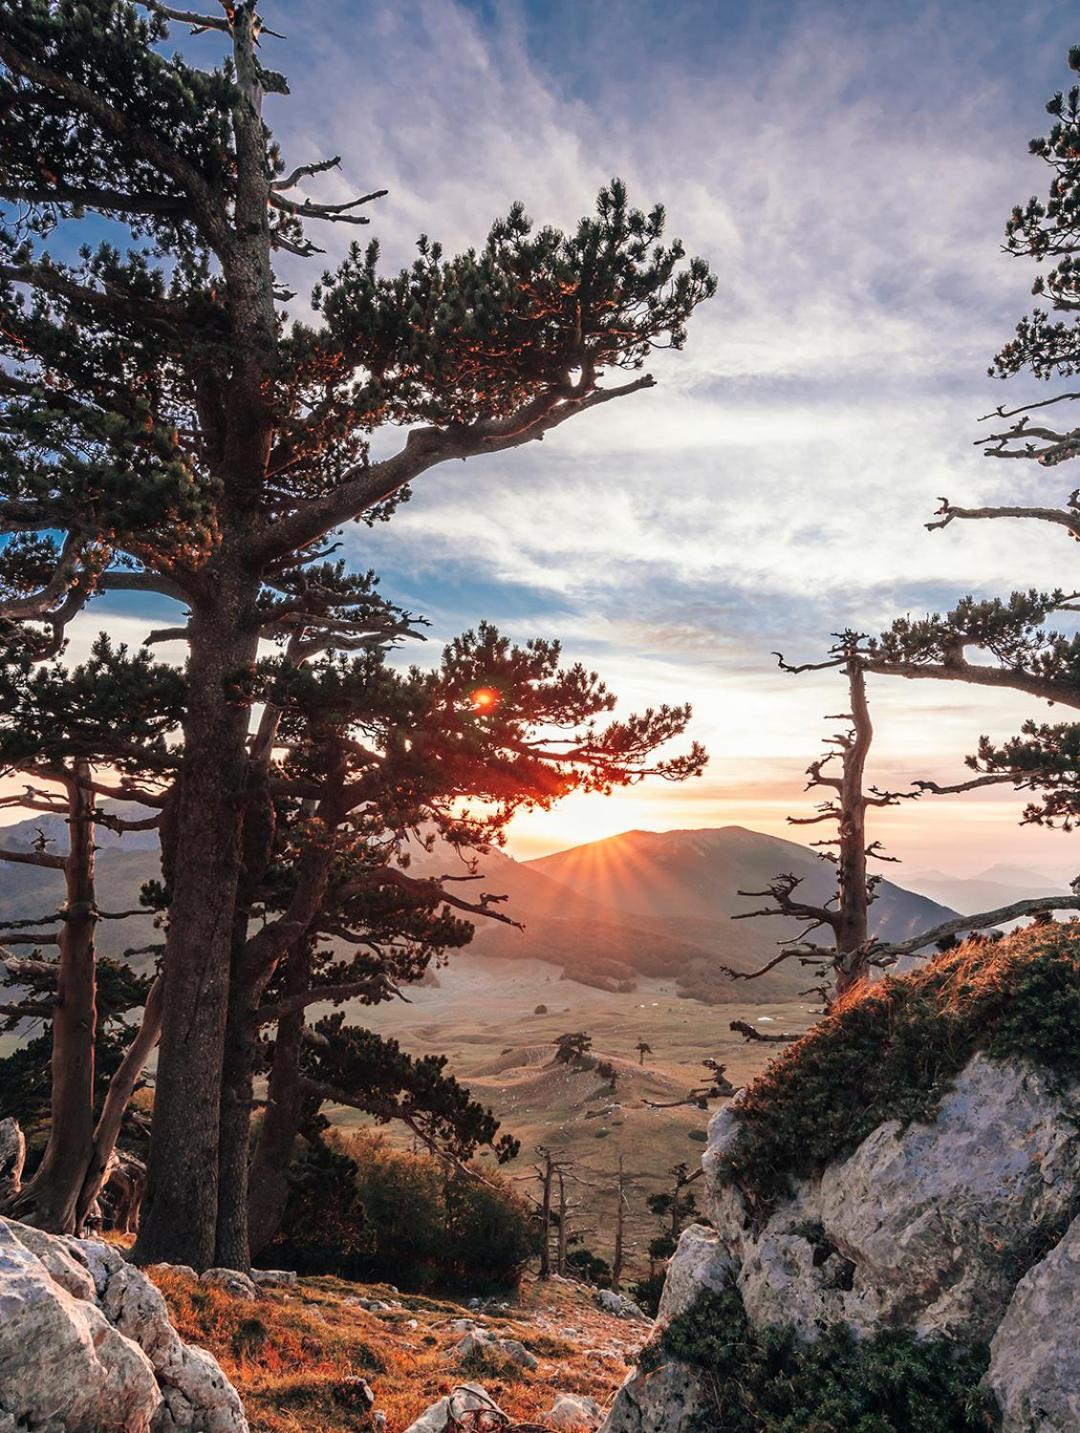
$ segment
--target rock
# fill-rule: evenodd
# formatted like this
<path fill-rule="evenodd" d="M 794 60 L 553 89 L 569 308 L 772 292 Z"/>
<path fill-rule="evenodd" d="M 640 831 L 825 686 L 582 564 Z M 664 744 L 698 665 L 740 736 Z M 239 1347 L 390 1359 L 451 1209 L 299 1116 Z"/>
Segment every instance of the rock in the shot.
<path fill-rule="evenodd" d="M 534 1370 L 538 1367 L 538 1360 L 520 1341 L 511 1339 L 499 1339 L 497 1343 L 500 1350 L 514 1362 L 527 1369 Z"/>
<path fill-rule="evenodd" d="M 19 1192 L 25 1159 L 26 1149 L 25 1137 L 17 1120 L 11 1116 L 0 1120 L 0 1202 Z"/>
<path fill-rule="evenodd" d="M 668 1265 L 657 1318 L 664 1323 L 691 1306 L 704 1289 L 719 1291 L 733 1282 L 737 1267 L 726 1251 L 715 1231 L 705 1226 L 696 1224 L 686 1227 L 681 1236 L 677 1248 Z"/>
<path fill-rule="evenodd" d="M 1047 1075 L 1026 1062 L 996 1063 L 979 1053 L 961 1073 L 931 1122 L 903 1127 L 896 1119 L 881 1124 L 848 1158 L 827 1167 L 819 1181 L 803 1181 L 755 1235 L 740 1194 L 724 1183 L 718 1167 L 737 1122 L 730 1105 L 713 1118 L 705 1161 L 708 1213 L 717 1232 L 719 1249 L 738 1269 L 736 1281 L 749 1317 L 756 1327 L 789 1323 L 811 1339 L 823 1324 L 844 1321 L 863 1334 L 884 1325 L 908 1327 L 921 1337 L 941 1335 L 970 1342 L 987 1341 L 1003 1316 L 1016 1280 L 1015 1265 L 1032 1228 L 1062 1219 L 1075 1192 L 1080 1155 L 1080 1090 L 1061 1093 Z"/>
<path fill-rule="evenodd" d="M 685 1364 L 671 1361 L 650 1372 L 636 1371 L 629 1376 L 620 1389 L 609 1413 L 601 1427 L 600 1433 L 676 1433 L 693 1427 L 698 1417 L 707 1407 L 707 1395 L 697 1374 Z"/>
<path fill-rule="evenodd" d="M 1002 1433 L 1073 1433 L 1080 1425 L 1080 1219 L 1076 1219 L 1055 1249 L 1021 1279 L 991 1342 L 991 1360 L 985 1381 L 997 1397 L 1004 1417 Z"/>
<path fill-rule="evenodd" d="M 494 1408 L 496 1405 L 481 1385 L 469 1383 L 455 1388 L 452 1394 L 442 1398 L 432 1405 L 414 1422 L 406 1429 L 404 1433 L 444 1433 L 448 1425 L 451 1401 L 456 1415 L 480 1408 Z"/>
<path fill-rule="evenodd" d="M 392 1305 L 382 1300 L 365 1298 L 361 1297 L 356 1299 L 356 1303 L 362 1308 L 369 1312 L 388 1312 L 392 1310 Z"/>
<path fill-rule="evenodd" d="M 603 1311 L 621 1319 L 650 1322 L 647 1316 L 633 1300 L 626 1296 L 609 1289 L 600 1289 L 594 1296 L 594 1301 Z"/>
<path fill-rule="evenodd" d="M 252 1269 L 250 1275 L 251 1279 L 256 1286 L 283 1287 L 294 1287 L 297 1283 L 297 1274 L 293 1271 L 267 1269 Z"/>
<path fill-rule="evenodd" d="M 43 1261 L 15 1236 L 10 1221 L 0 1220 L 0 1414 L 7 1415 L 15 1429 L 70 1433 L 150 1433 L 163 1400 L 152 1364 L 141 1348 L 116 1330 L 92 1300 L 72 1295 L 55 1280 Z"/>
<path fill-rule="evenodd" d="M 206 1270 L 200 1276 L 200 1283 L 221 1288 L 232 1297 L 253 1301 L 258 1298 L 258 1289 L 250 1276 L 233 1269 L 214 1267 Z"/>
<path fill-rule="evenodd" d="M 468 1332 L 452 1350 L 457 1361 L 461 1362 L 475 1356 L 498 1352 L 524 1368 L 533 1369 L 538 1368 L 538 1362 L 534 1355 L 518 1340 L 501 1338 L 490 1330 L 475 1328 Z"/>
<path fill-rule="evenodd" d="M 599 1404 L 589 1396 L 562 1393 L 557 1395 L 552 1408 L 543 1415 L 545 1421 L 555 1428 L 561 1430 L 583 1428 L 596 1429 L 602 1420 L 602 1411 Z"/>
<path fill-rule="evenodd" d="M 53 1236 L 0 1219 L 0 1415 L 11 1413 L 18 1431 L 84 1433 L 248 1433 L 239 1397 L 210 1353 L 183 1343 L 170 1323 L 164 1299 L 141 1271 L 127 1264 L 115 1248 L 93 1241 Z"/>

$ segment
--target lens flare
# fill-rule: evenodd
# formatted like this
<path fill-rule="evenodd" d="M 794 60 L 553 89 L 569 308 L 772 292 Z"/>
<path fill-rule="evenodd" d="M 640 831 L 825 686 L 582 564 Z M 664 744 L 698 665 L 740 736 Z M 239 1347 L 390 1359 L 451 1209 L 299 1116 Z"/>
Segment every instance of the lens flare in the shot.
<path fill-rule="evenodd" d="M 495 710 L 500 703 L 501 699 L 499 692 L 492 687 L 481 687 L 471 693 L 470 700 L 474 710 L 479 713 L 489 713 Z"/>

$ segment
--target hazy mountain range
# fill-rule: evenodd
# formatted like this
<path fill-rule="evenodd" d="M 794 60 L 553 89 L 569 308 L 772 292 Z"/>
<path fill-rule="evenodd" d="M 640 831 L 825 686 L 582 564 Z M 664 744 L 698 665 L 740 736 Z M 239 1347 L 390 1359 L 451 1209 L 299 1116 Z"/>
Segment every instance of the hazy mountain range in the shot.
<path fill-rule="evenodd" d="M 508 898 L 497 907 L 523 925 L 524 930 L 480 920 L 474 942 L 477 951 L 510 959 L 540 959 L 556 965 L 571 979 L 602 987 L 630 989 L 642 974 L 674 979 L 683 994 L 710 1001 L 790 999 L 810 983 L 806 970 L 795 961 L 757 981 L 734 983 L 717 968 L 724 963 L 742 971 L 755 968 L 774 955 L 778 941 L 797 927 L 781 918 L 733 922 L 732 915 L 768 903 L 740 896 L 739 890 L 762 890 L 775 874 L 789 871 L 804 878 L 803 893 L 816 902 L 832 893 L 833 869 L 805 846 L 739 827 L 663 832 L 634 831 L 524 863 L 494 851 L 480 862 L 484 878 L 476 887 Z M 117 835 L 101 828 L 97 864 L 99 904 L 104 911 L 132 908 L 141 883 L 159 874 L 154 832 Z M 0 861 L 0 921 L 45 916 L 62 902 L 63 884 L 60 872 Z M 872 910 L 875 932 L 889 939 L 904 938 L 950 917 L 955 911 L 885 880 Z M 42 831 L 55 850 L 64 849 L 65 827 L 61 818 L 44 816 L 0 830 L 0 848 L 27 850 Z M 149 943 L 156 937 L 149 916 L 101 923 L 100 945 L 110 955 Z M 438 869 L 428 857 L 417 864 L 423 869 Z"/>

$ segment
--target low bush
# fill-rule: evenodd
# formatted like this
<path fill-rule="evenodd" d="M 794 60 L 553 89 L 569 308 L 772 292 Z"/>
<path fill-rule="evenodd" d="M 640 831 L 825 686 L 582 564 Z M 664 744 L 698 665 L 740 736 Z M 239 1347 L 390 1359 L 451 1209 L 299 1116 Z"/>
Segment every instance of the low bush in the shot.
<path fill-rule="evenodd" d="M 995 1400 L 978 1386 L 989 1361 L 986 1349 L 968 1350 L 942 1340 L 920 1342 L 907 1333 L 891 1329 L 859 1342 L 845 1325 L 833 1326 L 812 1343 L 802 1343 L 791 1330 L 756 1331 L 747 1321 L 738 1292 L 707 1292 L 666 1328 L 659 1339 L 643 1351 L 642 1365 L 653 1369 L 671 1357 L 694 1366 L 701 1372 L 707 1394 L 706 1407 L 687 1433 L 987 1433 L 998 1426 Z"/>
<path fill-rule="evenodd" d="M 265 1251 L 262 1263 L 290 1267 L 305 1275 L 330 1274 L 375 1282 L 386 1281 L 404 1289 L 479 1293 L 514 1287 L 539 1246 L 539 1232 L 534 1212 L 505 1178 L 488 1172 L 482 1180 L 456 1173 L 434 1158 L 395 1151 L 380 1134 L 362 1133 L 346 1137 L 331 1135 L 307 1149 L 294 1166 L 293 1191 L 279 1237 Z M 312 1177 L 313 1169 L 326 1172 L 321 1183 Z"/>

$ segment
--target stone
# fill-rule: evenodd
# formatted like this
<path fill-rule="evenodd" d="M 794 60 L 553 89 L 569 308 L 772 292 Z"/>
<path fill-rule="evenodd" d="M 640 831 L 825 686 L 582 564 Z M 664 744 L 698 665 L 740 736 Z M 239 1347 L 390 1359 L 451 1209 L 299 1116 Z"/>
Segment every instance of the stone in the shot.
<path fill-rule="evenodd" d="M 676 1361 L 670 1361 L 649 1372 L 638 1370 L 630 1374 L 618 1392 L 611 1409 L 601 1427 L 600 1433 L 679 1433 L 691 1427 L 707 1406 L 707 1395 L 696 1372 L 687 1365 Z"/>
<path fill-rule="evenodd" d="M 167 1262 L 163 1262 L 150 1267 L 152 1267 L 166 1271 L 173 1274 L 182 1276 L 190 1279 L 196 1281 L 199 1276 L 193 1267 L 186 1265 L 175 1265 Z"/>
<path fill-rule="evenodd" d="M 972 1343 L 989 1339 L 1005 1311 L 1015 1282 L 1014 1264 L 1034 1227 L 1061 1220 L 1074 1196 L 1080 1159 L 1080 1089 L 1062 1092 L 1048 1076 L 1026 1062 L 996 1063 L 978 1053 L 957 1078 L 932 1121 L 903 1127 L 896 1119 L 883 1123 L 846 1159 L 829 1166 L 819 1180 L 802 1181 L 756 1233 L 750 1224 L 741 1195 L 725 1183 L 718 1166 L 738 1123 L 730 1105 L 713 1117 L 705 1160 L 707 1206 L 722 1252 L 737 1269 L 736 1282 L 751 1322 L 758 1327 L 788 1323 L 812 1339 L 823 1324 L 844 1321 L 862 1335 L 884 1325 L 908 1327 L 920 1337 L 945 1336 Z"/>
<path fill-rule="evenodd" d="M 728 1254 L 715 1231 L 705 1226 L 694 1224 L 684 1229 L 675 1252 L 667 1267 L 665 1281 L 659 1304 L 658 1321 L 667 1322 L 690 1307 L 704 1290 L 718 1291 L 732 1284 L 738 1267 Z"/>
<path fill-rule="evenodd" d="M 451 1395 L 443 1397 L 426 1409 L 424 1413 L 406 1429 L 404 1433 L 445 1433 L 449 1420 L 451 1401 L 456 1415 L 481 1408 L 491 1409 L 497 1406 L 480 1384 L 467 1383 L 456 1388 Z"/>
<path fill-rule="evenodd" d="M 215 1267 L 205 1270 L 200 1277 L 200 1283 L 220 1288 L 234 1298 L 252 1301 L 258 1299 L 258 1290 L 252 1278 L 240 1271 L 226 1268 Z"/>
<path fill-rule="evenodd" d="M 991 1360 L 985 1381 L 998 1399 L 1003 1413 L 1002 1433 L 1073 1433 L 1080 1428 L 1080 1219 L 1075 1219 L 1058 1245 L 1021 1279 L 990 1344 Z"/>
<path fill-rule="evenodd" d="M 25 1137 L 17 1120 L 12 1117 L 6 1117 L 0 1121 L 0 1202 L 19 1192 L 25 1160 L 26 1148 Z"/>
<path fill-rule="evenodd" d="M 153 1368 L 144 1351 L 111 1326 L 103 1312 L 91 1300 L 74 1296 L 56 1282 L 43 1261 L 15 1236 L 8 1220 L 0 1220 L 0 1410 L 17 1427 L 67 1433 L 149 1433 L 163 1400 Z"/>
<path fill-rule="evenodd" d="M 594 1301 L 601 1310 L 620 1319 L 650 1322 L 649 1318 L 634 1301 L 627 1296 L 610 1289 L 600 1289 L 594 1296 Z"/>
<path fill-rule="evenodd" d="M 0 1219 L 0 1416 L 10 1415 L 18 1432 L 50 1433 L 214 1433 L 249 1433 L 239 1397 L 210 1353 L 182 1342 L 169 1320 L 163 1297 L 142 1271 L 128 1265 L 115 1248 L 93 1241 L 51 1235 Z"/>
<path fill-rule="evenodd" d="M 297 1283 L 297 1275 L 295 1271 L 267 1269 L 252 1269 L 250 1276 L 255 1285 L 261 1287 L 294 1287 Z"/>
<path fill-rule="evenodd" d="M 507 1356 L 514 1362 L 527 1369 L 534 1370 L 538 1367 L 538 1360 L 520 1341 L 512 1339 L 500 1339 L 496 1342 L 501 1352 Z"/>
<path fill-rule="evenodd" d="M 590 1396 L 561 1393 L 556 1396 L 552 1407 L 543 1415 L 546 1422 L 556 1429 L 565 1430 L 585 1428 L 596 1429 L 602 1420 L 603 1414 L 599 1404 Z"/>

